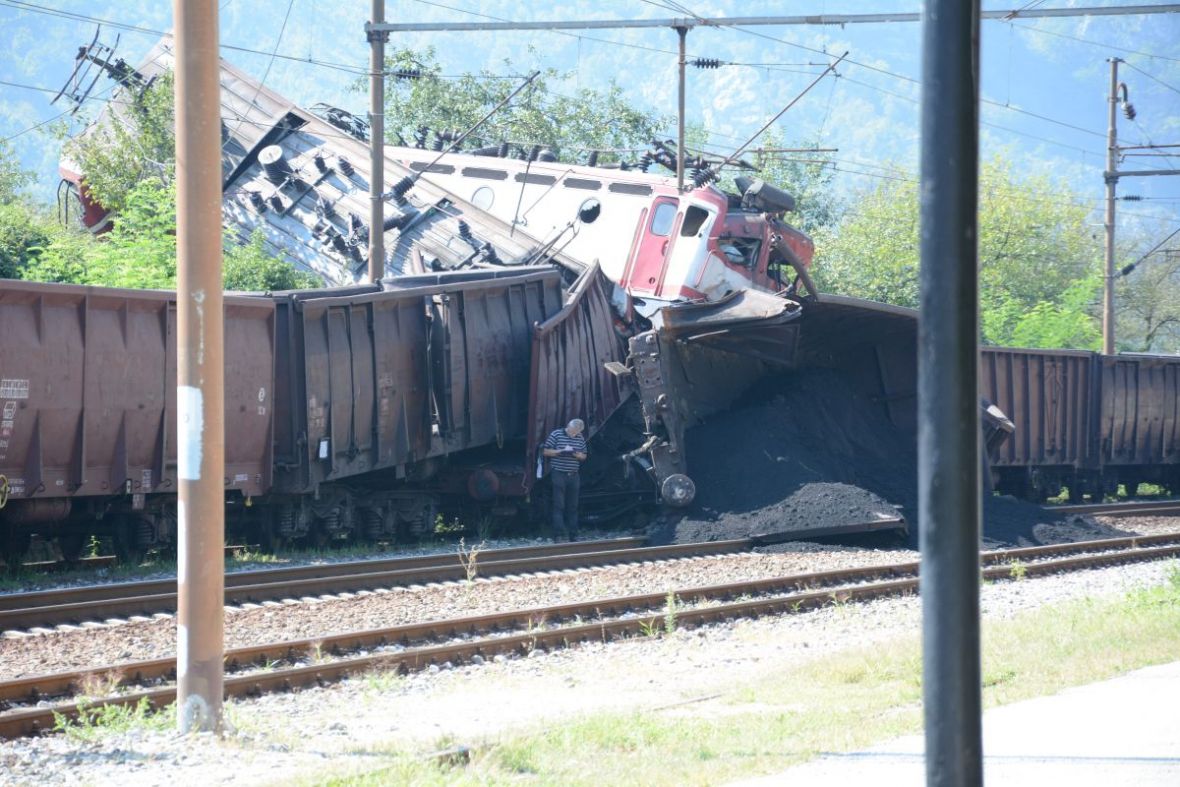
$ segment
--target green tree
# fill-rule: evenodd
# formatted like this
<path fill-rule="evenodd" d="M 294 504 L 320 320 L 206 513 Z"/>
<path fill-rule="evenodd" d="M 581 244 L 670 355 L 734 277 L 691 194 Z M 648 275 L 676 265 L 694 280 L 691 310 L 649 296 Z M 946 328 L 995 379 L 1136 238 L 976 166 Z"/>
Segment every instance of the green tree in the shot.
<path fill-rule="evenodd" d="M 1180 248 L 1174 247 L 1161 249 L 1140 261 L 1129 275 L 1116 279 L 1116 343 L 1122 351 L 1180 353 Z"/>
<path fill-rule="evenodd" d="M 21 271 L 22 278 L 40 281 L 52 281 L 117 287 L 166 289 L 174 286 L 176 273 L 175 212 L 175 196 L 172 188 L 152 179 L 141 182 L 128 192 L 119 219 L 110 233 L 98 239 L 82 231 L 64 231 L 55 235 L 40 255 L 27 261 Z"/>
<path fill-rule="evenodd" d="M 0 203 L 0 278 L 18 278 L 21 267 L 31 260 L 36 258 L 50 241 L 55 229 L 41 212 L 34 207 L 20 202 Z"/>
<path fill-rule="evenodd" d="M 265 238 L 261 231 L 255 229 L 246 244 L 238 244 L 228 237 L 223 264 L 224 289 L 228 290 L 251 291 L 274 291 L 311 288 L 322 286 L 320 279 L 313 274 L 297 270 L 290 262 L 270 255 L 265 248 Z"/>
<path fill-rule="evenodd" d="M 32 182 L 32 173 L 22 168 L 16 154 L 10 144 L 0 139 L 0 205 L 6 205 L 19 200 L 19 193 L 22 188 Z"/>
<path fill-rule="evenodd" d="M 27 261 L 21 271 L 22 277 L 31 280 L 131 288 L 172 289 L 176 283 L 175 195 L 172 186 L 163 186 L 154 180 L 146 180 L 128 192 L 124 209 L 111 232 L 97 239 L 82 231 L 57 231 L 41 253 Z M 320 286 L 317 276 L 298 271 L 286 260 L 267 254 L 262 233 L 256 230 L 244 245 L 227 232 L 223 260 L 224 287 L 229 290 L 270 291 Z"/>
<path fill-rule="evenodd" d="M 980 173 L 979 260 L 981 329 L 985 342 L 1000 344 L 1056 343 L 1041 346 L 1092 346 L 1094 333 L 1094 311 L 1101 280 L 1095 276 L 1102 255 L 1086 224 L 1088 211 L 1065 186 L 1045 177 L 1018 177 L 1010 164 L 998 158 L 984 163 Z M 910 307 L 918 306 L 918 200 L 916 179 L 887 180 L 860 196 L 836 228 L 817 237 L 816 274 L 820 288 Z"/>
<path fill-rule="evenodd" d="M 110 102 L 103 116 L 79 136 L 65 143 L 65 152 L 76 160 L 84 174 L 84 181 L 92 198 L 107 208 L 122 212 L 133 190 L 144 180 L 152 180 L 164 186 L 172 181 L 175 166 L 174 107 L 172 74 L 166 73 L 141 92 L 129 87 L 119 91 L 120 100 Z"/>
<path fill-rule="evenodd" d="M 469 149 L 475 144 L 497 144 L 504 141 L 522 145 L 547 145 L 566 160 L 576 159 L 580 149 L 646 148 L 667 120 L 645 112 L 627 102 L 620 87 L 612 83 L 606 90 L 579 89 L 572 95 L 562 95 L 551 85 L 561 77 L 556 70 L 546 69 L 511 102 L 480 128 L 474 141 L 463 146 Z M 386 137 L 392 142 L 414 144 L 414 135 L 421 126 L 438 131 L 470 128 L 521 84 L 522 78 L 501 77 L 487 73 L 467 74 L 455 79 L 444 78 L 432 47 L 418 53 L 404 48 L 387 57 L 386 68 L 392 74 L 414 72 L 420 76 L 410 79 L 389 78 L 386 83 Z M 367 80 L 356 84 L 357 90 L 368 90 Z M 600 160 L 604 162 L 618 158 L 604 155 Z"/>

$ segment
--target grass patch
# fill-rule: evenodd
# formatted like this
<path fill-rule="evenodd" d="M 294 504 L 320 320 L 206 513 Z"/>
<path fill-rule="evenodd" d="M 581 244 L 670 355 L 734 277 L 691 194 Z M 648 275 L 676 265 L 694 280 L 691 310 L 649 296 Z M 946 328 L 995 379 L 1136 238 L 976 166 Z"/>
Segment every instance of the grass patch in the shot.
<path fill-rule="evenodd" d="M 85 742 L 95 742 L 109 735 L 125 733 L 135 729 L 150 731 L 162 731 L 176 728 L 176 707 L 174 703 L 159 711 L 153 709 L 144 697 L 136 705 L 87 707 L 84 702 L 79 704 L 81 713 L 75 718 L 71 719 L 54 712 L 55 724 L 54 731 L 62 733 L 68 738 Z"/>
<path fill-rule="evenodd" d="M 544 784 L 627 784 L 676 785 L 709 784 L 769 773 L 809 759 L 822 751 L 848 751 L 921 729 L 921 658 L 918 637 L 911 637 L 843 652 L 769 674 L 757 684 L 735 687 L 720 701 L 682 707 L 673 712 L 599 713 L 530 733 L 508 736 L 482 747 L 465 766 L 422 758 L 422 754 L 394 748 L 372 753 L 386 757 L 384 765 L 360 775 L 325 775 L 306 783 L 335 785 L 420 784 L 509 784 L 524 780 Z M 1038 610 L 1012 620 L 987 623 L 983 631 L 984 702 L 989 707 L 1056 692 L 1067 687 L 1105 679 L 1140 667 L 1170 661 L 1180 652 L 1180 564 L 1175 564 L 1165 584 L 1112 599 L 1078 601 Z"/>

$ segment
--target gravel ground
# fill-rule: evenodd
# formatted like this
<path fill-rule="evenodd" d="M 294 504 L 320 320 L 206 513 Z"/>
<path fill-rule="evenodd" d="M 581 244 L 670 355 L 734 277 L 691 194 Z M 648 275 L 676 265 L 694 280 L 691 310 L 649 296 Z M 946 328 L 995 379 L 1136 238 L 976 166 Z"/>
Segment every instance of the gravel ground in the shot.
<path fill-rule="evenodd" d="M 670 589 L 718 584 L 814 571 L 917 560 L 918 552 L 899 548 L 867 548 L 851 544 L 834 545 L 809 542 L 787 542 L 752 553 L 478 580 L 472 584 L 458 582 L 228 607 L 225 620 L 226 646 L 231 648 L 386 627 L 412 622 L 643 593 L 661 593 Z M 175 620 L 171 614 L 150 618 L 136 617 L 127 622 L 57 627 L 42 633 L 6 632 L 0 638 L 0 680 L 56 672 L 108 666 L 115 663 L 173 656 L 175 652 Z M 1044 543 L 1138 533 L 1180 532 L 1180 517 L 1111 518 L 1066 528 L 1045 526 L 1038 534 Z"/>
<path fill-rule="evenodd" d="M 644 593 L 661 593 L 671 589 L 727 583 L 821 570 L 899 562 L 917 557 L 909 550 L 852 549 L 727 555 L 477 580 L 473 583 L 455 582 L 310 599 L 305 603 L 270 602 L 227 608 L 225 630 L 227 648 L 386 627 L 413 622 Z M 158 658 L 175 655 L 175 623 L 172 615 L 111 625 L 62 626 L 41 634 L 6 633 L 0 640 L 0 679 L 103 666 L 124 661 Z"/>
<path fill-rule="evenodd" d="M 93 744 L 57 737 L 0 743 L 0 784 L 41 785 L 107 784 L 134 785 L 209 783 L 238 784 L 283 784 L 329 767 L 335 772 L 370 767 L 382 746 L 411 746 L 425 752 L 456 743 L 474 744 L 487 737 L 594 710 L 619 709 L 658 709 L 663 713 L 723 714 L 733 708 L 710 699 L 788 665 L 919 630 L 919 600 L 911 597 L 836 607 L 801 615 L 745 621 L 674 633 L 671 637 L 584 646 L 576 649 L 404 677 L 375 676 L 347 681 L 335 687 L 229 703 L 227 714 L 237 730 L 221 742 L 209 735 L 182 739 L 171 733 L 136 731 L 108 736 Z M 1013 583 L 996 583 L 982 587 L 981 601 L 984 617 L 1001 620 L 1040 606 L 1162 583 L 1176 561 L 1115 567 Z"/>

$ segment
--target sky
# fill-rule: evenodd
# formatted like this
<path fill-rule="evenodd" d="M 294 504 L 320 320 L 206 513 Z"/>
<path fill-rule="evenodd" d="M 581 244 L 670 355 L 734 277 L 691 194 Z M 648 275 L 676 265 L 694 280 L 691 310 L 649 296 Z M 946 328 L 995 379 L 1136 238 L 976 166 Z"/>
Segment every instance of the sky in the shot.
<path fill-rule="evenodd" d="M 915 22 L 840 26 L 794 26 L 697 29 L 688 33 L 688 57 L 718 58 L 728 64 L 714 70 L 688 70 L 688 122 L 703 125 L 716 152 L 731 152 L 798 94 L 840 53 L 849 57 L 784 115 L 773 129 L 787 144 L 838 149 L 824 156 L 836 173 L 835 188 L 846 197 L 890 178 L 914 178 L 917 170 L 921 25 Z M 1174 156 L 1128 156 L 1120 169 L 1180 169 L 1180 13 L 982 22 L 981 157 L 1004 156 L 1023 172 L 1052 175 L 1094 211 L 1095 232 L 1100 232 L 1111 57 L 1123 58 L 1119 75 L 1138 114 L 1133 122 L 1119 115 L 1120 145 L 1174 144 Z M 129 62 L 136 63 L 171 25 L 171 3 L 166 0 L 0 0 L 0 139 L 9 139 L 24 165 L 38 174 L 37 197 L 52 199 L 61 144 L 49 130 L 68 120 L 76 127 L 99 109 L 110 83 L 100 82 L 80 113 L 34 128 L 69 109 L 49 102 L 69 76 L 76 51 L 95 36 L 95 19 L 107 21 L 99 36 Z M 364 114 L 368 95 L 352 89 L 369 58 L 363 29 L 370 0 L 219 0 L 222 55 L 299 104 L 326 102 Z M 676 34 L 669 29 L 557 32 L 394 34 L 389 47 L 434 48 L 446 75 L 480 71 L 509 75 L 551 66 L 567 76 L 560 89 L 603 88 L 616 81 L 634 104 L 671 117 L 676 109 Z M 595 4 L 514 0 L 387 0 L 386 19 L 410 22 L 664 18 L 686 16 L 673 5 L 707 17 L 919 11 L 921 4 L 912 0 L 604 0 Z M 1180 226 L 1180 176 L 1123 178 L 1118 193 L 1143 199 L 1119 202 L 1119 227 L 1137 230 L 1141 242 L 1158 241 Z M 1125 0 L 985 0 L 984 9 L 1054 8 L 1133 5 Z"/>

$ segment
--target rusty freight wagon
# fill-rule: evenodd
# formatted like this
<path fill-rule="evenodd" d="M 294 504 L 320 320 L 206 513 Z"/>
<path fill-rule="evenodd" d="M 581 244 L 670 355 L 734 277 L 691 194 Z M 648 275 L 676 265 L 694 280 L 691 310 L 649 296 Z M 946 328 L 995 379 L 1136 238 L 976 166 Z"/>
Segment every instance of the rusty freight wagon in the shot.
<path fill-rule="evenodd" d="M 55 534 L 67 556 L 78 553 L 87 534 L 111 532 L 119 546 L 160 543 L 175 526 L 176 454 L 176 305 L 174 293 L 4 281 L 0 289 L 0 388 L 0 500 L 0 525 L 6 554 L 22 554 L 32 533 Z M 233 295 L 225 299 L 226 375 L 226 478 L 227 499 L 240 503 L 270 488 L 273 404 L 274 309 L 267 301 Z"/>
<path fill-rule="evenodd" d="M 275 297 L 279 347 L 274 502 L 276 535 L 282 538 L 344 538 L 354 533 L 376 539 L 421 532 L 432 526 L 439 506 L 500 504 L 507 511 L 528 492 L 536 436 L 574 416 L 586 418 L 592 434 L 602 427 L 624 399 L 621 391 L 602 365 L 622 359 L 622 344 L 610 328 L 605 282 L 595 270 L 587 271 L 566 297 L 557 268 L 530 268 L 398 277 L 380 288 L 286 293 Z M 606 330 L 560 330 L 560 326 L 606 326 Z M 534 370 L 543 359 L 551 363 L 542 375 Z M 558 331 L 560 347 L 548 339 Z"/>
<path fill-rule="evenodd" d="M 1142 482 L 1157 483 L 1174 492 L 1180 492 L 1180 357 L 1130 354 L 1109 356 L 1083 351 L 985 347 L 981 349 L 981 395 L 998 405 L 1016 426 L 1013 435 L 992 455 L 992 468 L 998 491 L 1029 499 L 1042 499 L 1060 494 L 1066 488 L 1074 501 L 1116 492 L 1121 483 L 1131 495 Z"/>
<path fill-rule="evenodd" d="M 514 509 L 528 493 L 538 436 L 575 416 L 586 418 L 592 434 L 600 430 L 625 399 L 625 393 L 604 367 L 625 357 L 610 317 L 609 284 L 591 267 L 566 291 L 562 271 L 548 266 L 403 277 L 385 285 L 226 297 L 226 459 L 227 525 L 246 539 L 388 537 L 429 528 L 440 505 Z M 4 414 L 0 440 L 0 523 L 7 562 L 24 554 L 32 535 L 58 539 L 66 556 L 76 555 L 90 535 L 110 535 L 125 554 L 170 543 L 175 533 L 176 447 L 175 294 L 6 281 L 0 289 L 0 405 Z"/>

